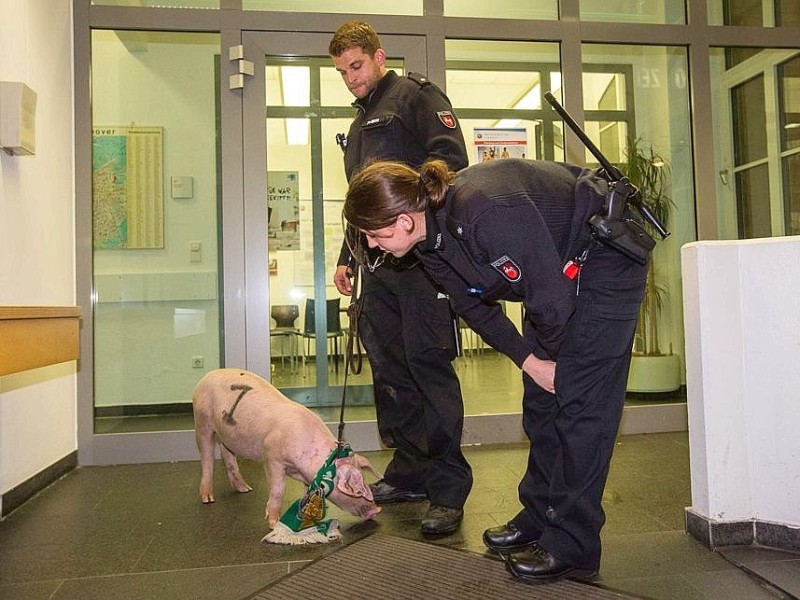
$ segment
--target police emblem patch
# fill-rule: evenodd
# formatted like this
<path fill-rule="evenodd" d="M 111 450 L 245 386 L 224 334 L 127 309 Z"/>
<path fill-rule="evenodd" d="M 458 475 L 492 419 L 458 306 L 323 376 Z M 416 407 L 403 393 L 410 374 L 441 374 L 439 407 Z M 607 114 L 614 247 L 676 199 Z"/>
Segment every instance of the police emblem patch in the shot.
<path fill-rule="evenodd" d="M 451 129 L 456 129 L 457 123 L 455 117 L 451 111 L 438 111 L 436 114 L 440 121 L 447 127 Z"/>
<path fill-rule="evenodd" d="M 504 278 L 513 283 L 519 281 L 522 275 L 521 270 L 511 258 L 505 255 L 490 264 L 495 268 Z"/>

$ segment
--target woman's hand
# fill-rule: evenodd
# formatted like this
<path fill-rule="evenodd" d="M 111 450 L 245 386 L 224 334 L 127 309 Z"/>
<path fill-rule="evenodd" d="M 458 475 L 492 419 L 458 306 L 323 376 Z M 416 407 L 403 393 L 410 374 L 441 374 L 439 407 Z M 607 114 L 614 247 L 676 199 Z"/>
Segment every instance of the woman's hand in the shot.
<path fill-rule="evenodd" d="M 526 358 L 522 365 L 522 371 L 532 378 L 534 382 L 545 390 L 551 393 L 555 393 L 554 380 L 556 364 L 554 361 L 539 359 L 532 354 Z"/>

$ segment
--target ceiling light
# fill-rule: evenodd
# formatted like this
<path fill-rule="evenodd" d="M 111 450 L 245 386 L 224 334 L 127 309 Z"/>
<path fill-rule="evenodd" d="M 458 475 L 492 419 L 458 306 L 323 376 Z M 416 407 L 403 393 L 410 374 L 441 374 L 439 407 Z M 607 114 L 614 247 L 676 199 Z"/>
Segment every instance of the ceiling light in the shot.
<path fill-rule="evenodd" d="M 307 66 L 280 66 L 280 72 L 281 90 L 284 106 L 310 106 L 310 72 Z M 309 127 L 308 119 L 303 118 L 286 118 L 285 122 L 287 145 L 308 145 Z"/>

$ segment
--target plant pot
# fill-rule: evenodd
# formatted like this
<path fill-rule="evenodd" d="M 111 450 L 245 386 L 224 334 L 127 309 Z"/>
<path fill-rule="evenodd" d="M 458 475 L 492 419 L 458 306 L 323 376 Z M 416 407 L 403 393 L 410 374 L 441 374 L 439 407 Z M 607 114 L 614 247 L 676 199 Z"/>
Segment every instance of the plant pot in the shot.
<path fill-rule="evenodd" d="M 655 356 L 633 355 L 627 385 L 627 391 L 649 393 L 674 391 L 679 389 L 681 384 L 680 361 L 678 355 L 670 354 L 669 355 Z"/>

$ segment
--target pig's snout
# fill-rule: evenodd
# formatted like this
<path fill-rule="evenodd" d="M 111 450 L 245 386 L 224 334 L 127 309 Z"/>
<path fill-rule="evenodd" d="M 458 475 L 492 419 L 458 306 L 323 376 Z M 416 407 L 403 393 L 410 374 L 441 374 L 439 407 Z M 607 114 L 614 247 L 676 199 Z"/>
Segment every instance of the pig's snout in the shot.
<path fill-rule="evenodd" d="M 366 520 L 370 520 L 375 518 L 381 511 L 381 507 L 373 504 L 371 505 L 366 505 L 362 507 L 359 515 L 362 519 Z"/>

